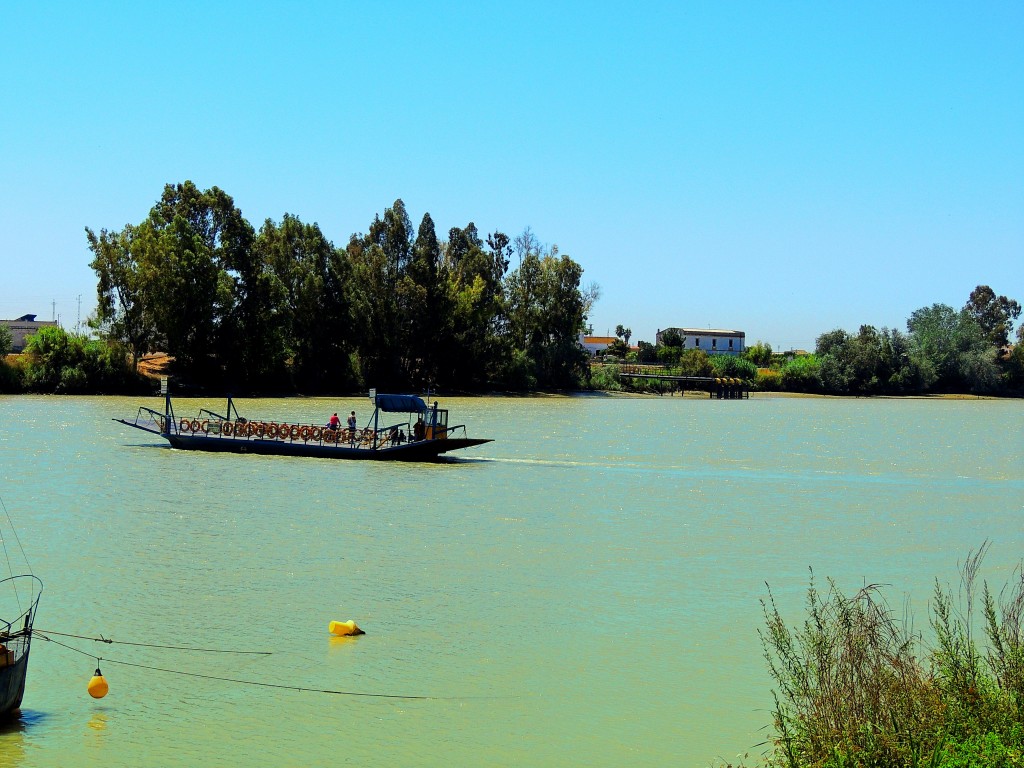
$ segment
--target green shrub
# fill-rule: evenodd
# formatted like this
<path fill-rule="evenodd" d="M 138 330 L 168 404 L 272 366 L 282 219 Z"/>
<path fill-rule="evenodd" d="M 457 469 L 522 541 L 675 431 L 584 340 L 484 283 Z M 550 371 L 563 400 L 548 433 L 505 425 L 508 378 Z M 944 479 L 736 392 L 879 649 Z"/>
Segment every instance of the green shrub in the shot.
<path fill-rule="evenodd" d="M 802 628 L 791 630 L 784 622 L 771 596 L 765 604 L 766 631 L 762 633 L 769 669 L 779 688 L 775 695 L 774 723 L 777 734 L 773 764 L 788 766 L 843 765 L 846 757 L 857 755 L 869 759 L 864 764 L 883 766 L 916 765 L 923 746 L 938 742 L 943 732 L 943 717 L 938 692 L 927 673 L 916 660 L 915 640 L 896 622 L 874 586 L 864 588 L 849 599 L 830 581 L 826 595 L 819 594 L 812 579 L 807 601 L 807 617 Z"/>
<path fill-rule="evenodd" d="M 644 341 L 638 341 L 637 362 L 644 363 L 654 363 L 658 361 L 657 349 L 654 345 Z"/>
<path fill-rule="evenodd" d="M 739 378 L 748 381 L 753 381 L 757 373 L 757 366 L 748 360 L 736 355 L 714 354 L 708 357 L 714 376 Z"/>
<path fill-rule="evenodd" d="M 780 371 L 780 380 L 783 387 L 786 391 L 807 393 L 820 391 L 821 384 L 820 379 L 820 365 L 818 359 L 815 355 L 802 355 L 794 358 L 786 363 Z"/>
<path fill-rule="evenodd" d="M 620 391 L 623 389 L 618 377 L 620 370 L 618 365 L 591 366 L 590 388 L 594 390 L 611 391 Z"/>
<path fill-rule="evenodd" d="M 758 341 L 755 345 L 745 348 L 740 355 L 745 359 L 753 363 L 758 367 L 763 368 L 770 366 L 773 356 L 772 348 L 769 344 Z"/>
<path fill-rule="evenodd" d="M 683 347 L 662 345 L 656 348 L 656 354 L 657 362 L 669 367 L 674 367 L 679 364 L 680 356 L 683 352 Z"/>
<path fill-rule="evenodd" d="M 1020 746 L 1024 739 L 1018 725 L 1018 731 L 1010 740 L 1018 746 L 1008 746 L 996 733 L 988 733 L 982 736 L 972 736 L 962 742 L 952 741 L 945 743 L 932 762 L 937 768 L 1020 768 L 1024 763 Z"/>
<path fill-rule="evenodd" d="M 536 362 L 524 351 L 516 348 L 504 363 L 495 378 L 503 386 L 511 390 L 524 391 L 530 391 L 537 388 Z M 361 370 L 359 361 L 354 354 L 353 365 L 356 371 Z"/>
<path fill-rule="evenodd" d="M 0 358 L 0 393 L 11 394 L 22 392 L 24 389 L 24 370 L 20 362 L 13 362 L 7 359 Z"/>
<path fill-rule="evenodd" d="M 770 591 L 763 604 L 766 626 L 761 635 L 769 670 L 776 683 L 773 748 L 767 764 L 792 768 L 838 768 L 842 766 L 945 766 L 1024 766 L 1024 580 L 1019 569 L 1016 581 L 1003 589 L 999 603 L 984 583 L 980 608 L 989 650 L 983 654 L 976 643 L 974 631 L 978 570 L 988 543 L 969 555 L 961 573 L 962 598 L 958 601 L 937 583 L 932 608 L 933 647 L 909 629 L 909 620 L 896 620 L 874 584 L 863 588 L 848 599 L 831 580 L 826 594 L 818 593 L 812 576 L 807 599 L 807 615 L 801 628 L 790 628 L 781 617 Z"/>
<path fill-rule="evenodd" d="M 0 324 L 0 363 L 11 352 L 12 346 L 12 335 L 9 327 L 5 324 Z"/>
<path fill-rule="evenodd" d="M 127 351 L 122 345 L 87 339 L 82 336 L 70 334 L 58 327 L 46 327 L 28 338 L 25 353 L 24 387 L 31 391 L 62 394 L 130 392 L 143 391 L 151 386 L 146 379 L 133 370 Z"/>
<path fill-rule="evenodd" d="M 711 359 L 705 351 L 700 349 L 690 349 L 682 352 L 679 357 L 678 361 L 679 369 L 679 375 L 683 376 L 704 377 L 708 377 L 713 375 L 713 370 Z"/>
<path fill-rule="evenodd" d="M 758 369 L 754 380 L 754 388 L 759 391 L 779 391 L 782 387 L 781 376 L 779 372 L 768 368 Z"/>

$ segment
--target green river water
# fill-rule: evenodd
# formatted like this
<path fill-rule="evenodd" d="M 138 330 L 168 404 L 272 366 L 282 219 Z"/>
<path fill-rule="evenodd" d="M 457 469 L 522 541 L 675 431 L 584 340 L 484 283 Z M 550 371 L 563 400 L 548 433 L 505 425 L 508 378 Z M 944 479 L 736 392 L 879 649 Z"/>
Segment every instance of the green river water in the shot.
<path fill-rule="evenodd" d="M 36 629 L 145 643 L 273 652 L 270 656 L 212 654 L 55 638 L 99 657 L 111 694 L 95 701 L 85 691 L 97 660 L 36 638 L 21 721 L 0 731 L 0 766 L 705 766 L 764 750 L 772 694 L 757 633 L 767 581 L 791 623 L 799 623 L 809 567 L 849 591 L 869 582 L 884 583 L 891 606 L 901 612 L 908 598 L 919 627 L 925 627 L 933 579 L 956 585 L 958 560 L 987 539 L 993 543 L 981 575 L 1002 586 L 1024 551 L 1024 409 L 1020 401 L 754 398 L 748 401 L 616 397 L 447 399 L 452 423 L 468 423 L 470 436 L 496 438 L 449 464 L 398 464 L 208 454 L 168 450 L 163 441 L 111 421 L 158 399 L 0 397 L 0 493 L 35 572 L 45 583 Z M 356 408 L 361 424 L 371 414 L 367 399 L 239 400 L 243 416 L 310 422 Z M 430 698 L 390 698 L 302 692 L 219 681 L 215 676 L 316 689 Z M 355 619 L 368 633 L 355 639 L 331 639 L 327 623 Z M 4 516 L 0 521 L 7 553 L 19 572 L 20 553 Z M 179 417 L 223 402 L 176 399 Z"/>

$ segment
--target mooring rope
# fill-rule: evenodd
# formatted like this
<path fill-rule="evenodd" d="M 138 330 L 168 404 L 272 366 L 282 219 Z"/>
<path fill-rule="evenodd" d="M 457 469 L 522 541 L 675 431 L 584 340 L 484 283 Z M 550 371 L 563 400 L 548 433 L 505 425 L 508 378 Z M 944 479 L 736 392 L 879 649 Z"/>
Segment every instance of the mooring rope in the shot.
<path fill-rule="evenodd" d="M 16 541 L 28 568 L 28 569 L 31 574 L 32 570 L 26 553 L 18 535 L 15 527 L 8 511 L 2 497 L 0 497 L 0 507 L 2 507 Z M 4 547 L 6 555 L 6 542 Z"/>
<path fill-rule="evenodd" d="M 107 662 L 149 670 L 213 680 L 302 692 L 322 693 L 347 696 L 415 700 L 436 700 L 440 697 L 416 695 L 404 695 L 321 689 L 223 677 L 163 668 L 109 659 L 103 659 Z"/>
<path fill-rule="evenodd" d="M 271 683 L 210 675 L 145 665 L 108 658 L 95 655 L 53 639 L 44 634 L 40 634 L 41 639 L 55 644 L 71 651 L 96 659 L 97 667 L 103 662 L 111 663 L 153 671 L 218 681 L 301 692 L 319 693 L 358 697 L 415 700 L 445 700 L 444 697 L 390 694 L 323 689 Z"/>
<path fill-rule="evenodd" d="M 78 639 L 90 640 L 107 644 L 114 644 L 176 650 L 212 653 L 223 653 L 257 655 L 271 655 L 272 651 L 259 651 L 203 648 L 172 645 L 167 645 L 115 640 L 101 636 L 97 637 L 85 636 L 35 628 L 34 632 Z"/>
<path fill-rule="evenodd" d="M 33 572 L 26 553 L 18 535 L 12 519 L 2 497 L 0 497 L 0 504 L 7 519 L 11 531 L 18 545 L 30 574 Z M 11 577 L 15 575 L 7 548 L 6 537 L 0 535 L 0 543 L 2 543 L 5 557 Z M 13 588 L 18 605 L 19 613 L 22 610 L 20 596 L 15 582 Z"/>

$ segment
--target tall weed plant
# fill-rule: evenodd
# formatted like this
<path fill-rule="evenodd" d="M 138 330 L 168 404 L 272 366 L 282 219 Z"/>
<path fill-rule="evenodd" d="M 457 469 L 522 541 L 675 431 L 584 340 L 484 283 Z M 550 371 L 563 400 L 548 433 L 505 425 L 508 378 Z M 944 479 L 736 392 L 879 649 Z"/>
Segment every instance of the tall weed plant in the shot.
<path fill-rule="evenodd" d="M 773 716 L 774 734 L 766 764 L 788 768 L 866 768 L 990 766 L 1024 766 L 1024 650 L 1021 643 L 1024 608 L 1024 571 L 1019 566 L 1012 581 L 996 597 L 985 582 L 978 591 L 978 569 L 988 548 L 987 542 L 961 565 L 961 583 L 957 593 L 936 583 L 930 614 L 931 640 L 912 630 L 911 616 L 896 616 L 883 599 L 879 585 L 867 585 L 848 597 L 830 579 L 820 591 L 812 574 L 806 602 L 806 616 L 801 627 L 790 627 L 781 615 L 770 589 L 763 602 L 765 627 L 760 633 L 768 666 L 775 683 Z M 981 644 L 976 624 L 980 624 L 985 643 Z"/>

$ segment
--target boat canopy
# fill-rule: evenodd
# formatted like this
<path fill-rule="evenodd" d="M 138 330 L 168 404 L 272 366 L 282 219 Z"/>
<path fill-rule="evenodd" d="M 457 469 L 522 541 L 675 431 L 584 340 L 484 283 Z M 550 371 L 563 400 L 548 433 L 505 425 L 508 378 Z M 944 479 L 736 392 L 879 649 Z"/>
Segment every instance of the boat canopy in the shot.
<path fill-rule="evenodd" d="M 388 412 L 417 413 L 426 413 L 427 407 L 422 398 L 412 395 L 386 394 L 376 394 L 376 405 L 381 411 Z"/>

